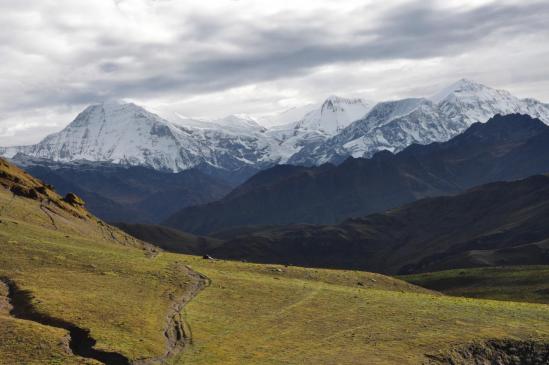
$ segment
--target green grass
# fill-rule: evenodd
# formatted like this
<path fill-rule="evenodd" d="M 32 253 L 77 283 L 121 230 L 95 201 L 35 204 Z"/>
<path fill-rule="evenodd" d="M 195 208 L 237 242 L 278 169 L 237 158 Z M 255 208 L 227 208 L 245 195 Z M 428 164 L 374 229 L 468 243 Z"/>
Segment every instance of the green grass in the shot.
<path fill-rule="evenodd" d="M 426 353 L 437 354 L 471 342 L 489 339 L 533 339 L 549 342 L 549 305 L 445 296 L 388 276 L 363 272 L 314 269 L 205 260 L 196 257 L 165 253 L 154 256 L 151 250 L 125 235 L 102 224 L 82 211 L 65 210 L 62 206 L 52 207 L 48 217 L 38 201 L 13 197 L 8 191 L 0 188 L 0 276 L 7 276 L 32 294 L 32 302 L 40 312 L 90 329 L 100 349 L 119 352 L 132 359 L 162 355 L 166 345 L 163 333 L 167 312 L 173 298 L 181 293 L 188 282 L 185 265 L 189 265 L 212 280 L 212 284 L 197 296 L 184 310 L 194 341 L 179 358 L 172 359 L 171 364 L 266 364 L 422 364 Z M 5 312 L 0 314 L 0 364 L 94 364 L 66 352 L 66 331 L 11 317 Z M 532 298 L 531 302 L 546 302 L 534 296 L 548 288 L 544 282 L 548 268 L 539 267 L 500 271 L 478 270 L 463 274 L 459 271 L 405 278 L 424 285 L 430 280 L 457 282 L 451 294 L 489 297 L 496 299 Z M 477 287 L 463 285 L 468 274 L 477 281 Z"/>
<path fill-rule="evenodd" d="M 362 272 L 306 269 L 268 265 L 258 265 L 224 261 L 213 262 L 188 256 L 185 261 L 212 279 L 212 285 L 191 302 L 185 309 L 193 334 L 193 345 L 175 364 L 420 364 L 425 360 L 424 353 L 436 354 L 475 341 L 504 338 L 549 340 L 549 306 L 534 304 L 449 297 L 410 286 L 398 280 Z"/>
<path fill-rule="evenodd" d="M 88 361 L 70 356 L 64 349 L 65 335 L 65 331 L 41 325 L 28 321 L 21 321 L 0 315 L 0 331 L 1 335 L 0 346 L 0 364 L 5 365 L 22 364 L 29 365 L 52 364 L 99 364 L 96 362 Z"/>
<path fill-rule="evenodd" d="M 411 283 L 443 292 L 448 295 L 511 301 L 518 301 L 549 304 L 549 266 L 517 266 L 513 267 L 500 267 L 465 269 L 450 270 L 438 272 L 405 276 L 401 278 Z"/>
<path fill-rule="evenodd" d="M 12 199 L 11 194 L 0 188 L 0 206 L 7 207 L 0 216 L 0 276 L 9 277 L 23 289 L 32 292 L 34 306 L 42 313 L 71 322 L 83 328 L 91 329 L 91 335 L 98 340 L 97 348 L 119 352 L 132 359 L 157 356 L 165 351 L 165 339 L 162 334 L 166 323 L 166 316 L 172 298 L 182 291 L 188 279 L 183 264 L 179 262 L 177 257 L 164 255 L 151 257 L 150 252 L 139 247 L 136 242 L 125 238 L 123 234 L 117 231 L 108 232 L 105 227 L 96 221 L 77 218 L 60 210 L 55 211 L 56 228 L 52 225 L 50 219 L 39 207 L 37 201 L 21 198 Z M 12 326 L 0 326 L 0 358 L 4 359 L 23 354 L 33 354 L 34 341 L 20 342 L 17 347 L 9 345 L 13 338 L 13 331 L 17 330 L 23 337 L 26 330 L 33 339 L 46 337 L 55 332 L 51 342 L 39 342 L 53 354 L 63 352 L 58 340 L 61 331 L 38 325 L 31 326 L 27 321 L 15 320 L 3 315 L 0 319 Z M 42 359 L 39 363 L 57 365 L 59 357 L 52 355 L 52 358 Z M 110 233 L 121 243 L 114 242 Z"/>

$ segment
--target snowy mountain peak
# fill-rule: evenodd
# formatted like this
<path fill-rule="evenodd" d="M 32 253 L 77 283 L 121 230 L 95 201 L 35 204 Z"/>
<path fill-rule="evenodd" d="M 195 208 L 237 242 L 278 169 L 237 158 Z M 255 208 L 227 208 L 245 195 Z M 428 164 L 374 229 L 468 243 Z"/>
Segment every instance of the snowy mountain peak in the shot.
<path fill-rule="evenodd" d="M 228 170 L 240 170 L 245 167 L 254 167 L 271 163 L 271 159 L 279 159 L 278 145 L 262 134 L 264 129 L 251 118 L 240 116 L 232 116 L 217 123 L 190 119 L 172 115 L 177 122 L 172 123 L 149 111 L 133 103 L 108 102 L 89 106 L 61 131 L 47 137 L 36 145 L 0 149 L 0 154 L 11 157 L 18 153 L 22 153 L 32 157 L 43 158 L 61 162 L 80 161 L 98 161 L 129 165 L 138 165 L 151 167 L 160 170 L 180 171 L 199 166 L 208 166 Z"/>
<path fill-rule="evenodd" d="M 370 102 L 357 98 L 352 99 L 335 96 L 331 96 L 324 101 L 319 109 L 316 109 L 308 113 L 299 121 L 295 125 L 295 129 L 319 131 L 331 135 L 341 130 L 354 121 L 366 115 L 373 105 Z"/>
<path fill-rule="evenodd" d="M 247 126 L 260 127 L 259 123 L 258 123 L 257 119 L 247 114 L 232 114 L 217 120 L 218 124 L 231 126 L 232 125 L 242 125 Z"/>
<path fill-rule="evenodd" d="M 464 78 L 460 79 L 450 86 L 450 88 L 454 88 L 455 90 L 462 89 L 467 89 L 474 88 L 472 89 L 479 88 L 486 88 L 486 86 L 475 81 L 470 79 Z"/>
<path fill-rule="evenodd" d="M 344 111 L 345 107 L 349 105 L 355 105 L 359 104 L 364 105 L 368 103 L 359 98 L 345 98 L 333 95 L 325 100 L 321 107 L 321 112 L 329 112 Z"/>
<path fill-rule="evenodd" d="M 414 143 L 421 144 L 446 141 L 460 133 L 476 122 L 485 122 L 497 114 L 505 115 L 515 113 L 527 114 L 540 119 L 549 125 L 549 105 L 533 99 L 520 99 L 504 90 L 497 90 L 467 79 L 461 79 L 447 87 L 429 99 L 421 98 L 405 99 L 379 103 L 371 109 L 365 117 L 357 120 L 325 141 L 305 147 L 291 157 L 287 162 L 295 164 L 313 165 L 328 162 L 339 163 L 349 156 L 358 157 L 369 157 L 379 151 L 386 150 L 397 152 Z"/>
<path fill-rule="evenodd" d="M 413 98 L 382 102 L 375 104 L 362 99 L 331 96 L 321 103 L 292 109 L 278 116 L 289 123 L 268 129 L 260 125 L 257 119 L 245 114 L 236 114 L 215 120 L 205 120 L 184 117 L 176 113 L 164 116 L 167 120 L 135 104 L 122 101 L 111 101 L 87 107 L 62 131 L 49 136 L 36 145 L 30 146 L 0 148 L 0 155 L 11 157 L 18 153 L 63 162 L 82 160 L 149 166 L 157 169 L 179 171 L 197 166 L 210 166 L 236 172 L 244 168 L 259 168 L 277 163 L 287 163 L 313 165 L 328 162 L 339 162 L 350 156 L 359 157 L 372 155 L 381 150 L 397 152 L 413 143 L 422 144 L 445 141 L 464 131 L 475 122 L 485 122 L 496 114 L 521 113 L 536 117 L 549 124 L 549 105 L 533 99 L 519 99 L 506 91 L 494 89 L 467 79 L 461 79 L 429 98 Z"/>
<path fill-rule="evenodd" d="M 458 94 L 464 94 L 479 93 L 483 91 L 490 90 L 494 90 L 484 85 L 474 81 L 468 79 L 462 78 L 445 88 L 438 92 L 430 98 L 433 102 L 438 103 L 448 98 L 456 96 Z"/>
<path fill-rule="evenodd" d="M 106 108 L 115 108 L 120 106 L 129 104 L 134 105 L 136 105 L 134 103 L 123 101 L 125 100 L 117 99 L 109 99 L 97 105 L 101 105 Z"/>
<path fill-rule="evenodd" d="M 224 130 L 229 133 L 239 133 L 245 135 L 256 133 L 264 133 L 267 129 L 259 124 L 256 118 L 246 114 L 234 114 L 212 121 L 212 123 L 216 125 L 218 129 Z"/>
<path fill-rule="evenodd" d="M 129 103 L 118 101 L 110 101 L 99 104 L 91 105 L 85 109 L 64 129 L 58 134 L 66 134 L 72 131 L 79 130 L 87 133 L 87 136 L 96 132 L 98 137 L 108 130 L 115 131 L 119 134 L 131 133 L 138 125 L 146 125 L 151 126 L 155 123 L 165 124 L 169 123 L 156 115 L 133 103 Z"/>

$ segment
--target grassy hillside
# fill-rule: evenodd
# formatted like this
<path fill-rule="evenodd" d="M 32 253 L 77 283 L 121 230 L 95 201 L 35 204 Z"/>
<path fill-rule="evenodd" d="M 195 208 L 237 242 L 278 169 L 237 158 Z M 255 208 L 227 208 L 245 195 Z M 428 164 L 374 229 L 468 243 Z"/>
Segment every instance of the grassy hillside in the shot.
<path fill-rule="evenodd" d="M 491 339 L 530 339 L 549 340 L 549 307 L 545 305 L 470 299 L 450 297 L 427 291 L 381 275 L 361 272 L 313 269 L 221 261 L 210 261 L 188 256 L 185 261 L 212 280 L 212 284 L 188 305 L 185 310 L 192 329 L 193 344 L 175 364 L 419 364 L 427 362 L 425 355 L 445 353 L 454 348 Z"/>
<path fill-rule="evenodd" d="M 548 305 L 450 297 L 383 275 L 363 272 L 313 269 L 209 260 L 158 251 L 89 215 L 76 198 L 63 199 L 39 181 L 4 163 L 0 175 L 0 304 L 0 364 L 102 364 L 98 361 L 77 356 L 70 351 L 77 330 L 87 332 L 97 342 L 95 349 L 111 359 L 102 363 L 146 365 L 160 363 L 164 354 L 172 353 L 165 364 L 394 364 L 449 363 L 431 360 L 425 356 L 450 353 L 453 349 L 493 339 L 530 340 L 549 342 L 549 309 Z M 183 305 L 198 289 L 196 270 L 208 276 L 212 283 L 184 308 L 185 323 L 178 314 Z M 182 332 L 193 337 L 180 354 L 172 346 L 181 336 Z M 165 333 L 172 334 L 167 341 Z"/>
<path fill-rule="evenodd" d="M 460 269 L 429 273 L 405 276 L 400 277 L 411 283 L 442 292 L 448 295 L 502 300 L 519 301 L 549 304 L 549 266 L 517 266 L 513 267 L 501 267 L 466 269 Z"/>
<path fill-rule="evenodd" d="M 0 159 L 0 279 L 13 281 L 30 301 L 35 311 L 45 318 L 61 319 L 81 328 L 91 330 L 91 336 L 98 341 L 96 348 L 118 353 L 130 359 L 145 358 L 162 355 L 166 350 L 166 340 L 163 334 L 168 322 L 166 316 L 174 301 L 181 296 L 189 279 L 187 267 L 174 256 L 157 255 L 158 251 L 89 215 L 80 205 L 71 205 L 42 183 Z M 67 352 L 67 331 L 14 318 L 5 310 L 0 310 L 0 364 L 44 364 L 77 363 L 85 361 Z"/>

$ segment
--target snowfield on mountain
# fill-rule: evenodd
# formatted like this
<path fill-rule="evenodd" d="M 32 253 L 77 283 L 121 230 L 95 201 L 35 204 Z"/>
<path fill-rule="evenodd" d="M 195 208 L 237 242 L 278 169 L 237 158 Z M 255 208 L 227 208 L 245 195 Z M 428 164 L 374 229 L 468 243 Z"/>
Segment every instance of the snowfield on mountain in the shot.
<path fill-rule="evenodd" d="M 192 119 L 176 114 L 163 118 L 133 103 L 111 102 L 90 106 L 78 115 L 75 120 L 61 131 L 47 137 L 36 145 L 15 147 L 0 147 L 0 155 L 10 158 L 18 153 L 63 162 L 83 160 L 145 166 L 156 169 L 176 172 L 200 166 L 232 172 L 248 169 L 255 171 L 277 164 L 318 165 L 329 162 L 338 164 L 349 157 L 370 157 L 377 152 L 385 150 L 395 153 L 414 143 L 421 144 L 446 141 L 460 133 L 476 122 L 485 122 L 496 114 L 523 113 L 549 123 L 549 105 L 533 99 L 520 99 L 503 90 L 497 90 L 463 78 L 430 98 L 412 98 L 374 103 L 369 101 L 332 96 L 316 108 L 308 106 L 279 114 L 280 121 L 286 121 L 301 112 L 306 112 L 303 116 L 292 122 L 267 128 L 261 125 L 261 120 L 244 114 L 238 114 L 215 120 Z"/>

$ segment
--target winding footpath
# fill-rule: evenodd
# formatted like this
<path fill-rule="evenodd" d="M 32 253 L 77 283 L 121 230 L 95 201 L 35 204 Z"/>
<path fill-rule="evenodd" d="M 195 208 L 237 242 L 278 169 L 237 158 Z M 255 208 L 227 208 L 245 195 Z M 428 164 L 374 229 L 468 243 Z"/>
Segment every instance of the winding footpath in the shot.
<path fill-rule="evenodd" d="M 210 284 L 209 279 L 186 266 L 190 282 L 185 288 L 184 292 L 178 299 L 173 301 L 168 312 L 164 334 L 166 341 L 166 350 L 163 355 L 153 358 L 141 359 L 132 361 L 120 353 L 99 350 L 94 348 L 96 341 L 90 334 L 88 329 L 81 328 L 76 325 L 65 320 L 53 317 L 39 312 L 33 307 L 30 292 L 23 290 L 14 282 L 8 278 L 0 277 L 0 313 L 7 313 L 15 318 L 32 321 L 43 325 L 67 330 L 69 334 L 69 349 L 75 355 L 82 357 L 96 360 L 106 365 L 153 365 L 165 363 L 169 359 L 181 353 L 187 344 L 191 343 L 190 330 L 183 318 L 181 313 L 185 305 L 189 302 L 203 289 Z"/>
<path fill-rule="evenodd" d="M 136 360 L 131 363 L 133 365 L 152 365 L 163 364 L 169 359 L 179 355 L 184 349 L 188 345 L 192 343 L 191 331 L 189 326 L 184 319 L 182 313 L 184 306 L 193 299 L 205 288 L 211 284 L 211 280 L 205 276 L 195 271 L 186 265 L 185 267 L 187 274 L 191 281 L 185 288 L 184 292 L 178 299 L 173 301 L 167 315 L 166 325 L 164 331 L 164 335 L 166 339 L 166 352 L 161 356 L 152 358 Z"/>

